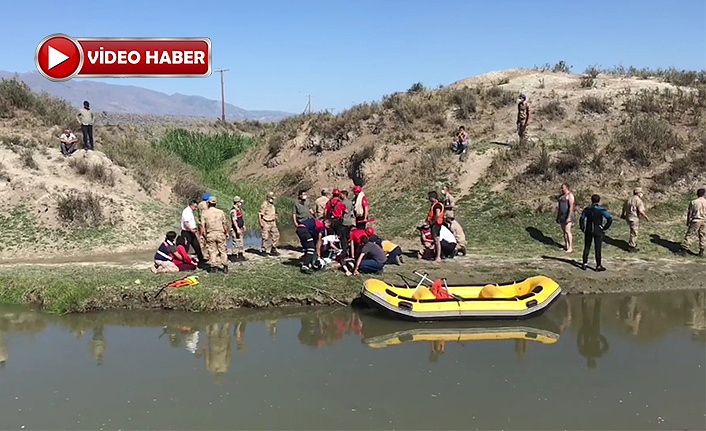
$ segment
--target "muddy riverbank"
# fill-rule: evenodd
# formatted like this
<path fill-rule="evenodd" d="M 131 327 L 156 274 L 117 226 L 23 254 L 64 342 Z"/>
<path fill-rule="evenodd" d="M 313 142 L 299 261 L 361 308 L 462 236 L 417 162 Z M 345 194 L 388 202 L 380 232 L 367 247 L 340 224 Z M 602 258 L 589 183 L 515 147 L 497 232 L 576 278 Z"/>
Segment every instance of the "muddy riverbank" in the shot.
<path fill-rule="evenodd" d="M 310 305 L 348 305 L 358 297 L 364 277 L 347 277 L 338 271 L 328 270 L 311 275 L 301 274 L 297 268 L 299 252 L 285 249 L 280 258 L 264 258 L 250 252 L 248 262 L 232 264 L 229 274 L 210 274 L 201 272 L 200 286 L 178 289 L 168 288 L 155 298 L 156 293 L 167 283 L 177 278 L 174 274 L 154 275 L 148 269 L 150 261 L 118 258 L 107 261 L 92 259 L 73 261 L 18 262 L 0 264 L 0 303 L 37 305 L 51 312 L 61 313 L 84 312 L 117 309 L 164 309 L 197 312 L 209 312 L 245 308 L 259 308 Z M 546 256 L 533 259 L 511 259 L 488 256 L 470 256 L 447 261 L 440 265 L 408 259 L 400 266 L 388 266 L 380 278 L 399 284 L 401 275 L 410 278 L 415 270 L 427 271 L 432 277 L 447 277 L 450 283 L 486 284 L 507 282 L 539 274 L 550 276 L 559 282 L 565 294 L 628 293 L 706 289 L 705 265 L 699 262 L 672 260 L 613 259 L 607 272 L 582 271 L 566 259 Z"/>

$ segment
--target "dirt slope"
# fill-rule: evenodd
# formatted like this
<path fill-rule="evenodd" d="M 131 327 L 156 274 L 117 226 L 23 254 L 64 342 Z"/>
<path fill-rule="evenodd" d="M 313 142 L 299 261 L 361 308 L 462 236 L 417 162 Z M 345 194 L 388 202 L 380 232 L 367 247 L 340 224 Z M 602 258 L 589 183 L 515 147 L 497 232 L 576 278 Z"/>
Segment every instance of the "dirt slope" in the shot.
<path fill-rule="evenodd" d="M 597 138 L 596 151 L 605 148 L 618 129 L 640 114 L 653 110 L 652 118 L 665 118 L 677 135 L 688 142 L 683 152 L 664 152 L 665 159 L 641 170 L 619 160 L 607 160 L 612 164 L 623 169 L 616 172 L 625 186 L 603 187 L 619 196 L 628 191 L 634 181 L 644 181 L 647 185 L 651 177 L 669 168 L 671 163 L 697 142 L 694 135 L 704 130 L 700 123 L 701 109 L 687 107 L 698 90 L 674 85 L 657 79 L 643 79 L 599 73 L 594 76 L 516 69 L 488 73 L 459 81 L 443 89 L 412 91 L 389 96 L 378 104 L 364 104 L 336 116 L 299 117 L 285 122 L 265 139 L 270 143 L 254 150 L 240 164 L 233 176 L 235 180 L 247 177 L 280 178 L 281 192 L 291 192 L 298 187 L 318 189 L 324 186 L 349 187 L 353 178 L 360 176 L 369 189 L 382 189 L 395 195 L 450 181 L 457 194 L 465 196 L 473 185 L 485 178 L 496 191 L 504 190 L 508 182 L 525 171 L 536 156 L 540 143 L 545 142 L 552 157 L 558 155 L 563 143 L 583 131 L 592 131 Z M 528 95 L 534 118 L 528 132 L 534 150 L 514 158 L 500 173 L 493 161 L 518 142 L 515 127 L 517 95 L 522 92 Z M 448 150 L 454 131 L 462 123 L 471 135 L 471 156 L 463 163 Z M 459 119 L 459 112 L 465 105 L 474 107 L 465 118 Z M 578 180 L 570 175 L 559 175 L 556 180 Z"/>
<path fill-rule="evenodd" d="M 60 131 L 58 127 L 42 130 L 34 129 L 29 133 L 6 122 L 0 128 L 0 199 L 4 204 L 0 212 L 0 219 L 6 238 L 0 250 L 1 258 L 40 255 L 66 254 L 105 250 L 115 251 L 153 244 L 163 235 L 163 227 L 172 213 L 170 202 L 171 190 L 160 187 L 151 194 L 146 193 L 127 169 L 116 165 L 100 151 L 86 152 L 79 150 L 69 159 L 62 157 L 56 141 Z M 82 207 L 79 201 L 66 201 L 71 197 L 81 200 L 89 196 L 95 197 L 87 207 Z M 86 225 L 75 221 L 83 215 L 91 218 Z M 62 204 L 72 206 L 74 211 L 66 210 L 61 212 Z M 89 228 L 91 219 L 101 225 L 96 228 Z M 67 220 L 67 211 L 74 216 L 74 221 Z"/>

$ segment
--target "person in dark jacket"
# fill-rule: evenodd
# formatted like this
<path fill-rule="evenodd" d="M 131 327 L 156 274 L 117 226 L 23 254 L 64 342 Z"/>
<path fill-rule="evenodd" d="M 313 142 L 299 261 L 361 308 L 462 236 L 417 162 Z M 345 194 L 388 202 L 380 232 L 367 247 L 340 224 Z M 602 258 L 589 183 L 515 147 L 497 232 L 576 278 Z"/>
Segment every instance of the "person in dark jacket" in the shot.
<path fill-rule="evenodd" d="M 594 243 L 595 247 L 596 271 L 605 271 L 606 269 L 602 264 L 601 250 L 603 238 L 603 232 L 609 229 L 612 223 L 612 217 L 604 207 L 600 206 L 600 196 L 596 194 L 591 196 L 591 205 L 585 208 L 582 213 L 580 219 L 580 228 L 584 235 L 584 247 L 582 265 L 582 269 L 585 270 L 587 264 L 592 242 Z"/>

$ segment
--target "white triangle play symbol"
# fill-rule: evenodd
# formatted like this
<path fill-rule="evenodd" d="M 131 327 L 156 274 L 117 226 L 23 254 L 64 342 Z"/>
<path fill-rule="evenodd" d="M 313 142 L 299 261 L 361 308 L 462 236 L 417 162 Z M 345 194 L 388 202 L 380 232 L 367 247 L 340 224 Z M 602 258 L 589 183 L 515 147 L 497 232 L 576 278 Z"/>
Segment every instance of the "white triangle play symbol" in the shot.
<path fill-rule="evenodd" d="M 49 70 L 55 67 L 69 59 L 70 57 L 50 46 L 48 46 L 48 68 Z"/>

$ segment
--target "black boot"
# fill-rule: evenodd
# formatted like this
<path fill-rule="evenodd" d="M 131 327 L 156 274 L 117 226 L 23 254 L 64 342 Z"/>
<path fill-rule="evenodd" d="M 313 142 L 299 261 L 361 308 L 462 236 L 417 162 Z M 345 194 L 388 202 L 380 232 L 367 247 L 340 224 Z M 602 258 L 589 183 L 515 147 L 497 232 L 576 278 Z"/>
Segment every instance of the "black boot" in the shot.
<path fill-rule="evenodd" d="M 698 258 L 699 257 L 703 258 L 704 256 L 704 249 L 701 249 L 698 254 Z"/>
<path fill-rule="evenodd" d="M 239 253 L 237 257 L 238 260 L 242 262 L 244 262 L 248 260 L 245 258 L 243 253 Z"/>
<path fill-rule="evenodd" d="M 275 249 L 277 248 L 272 247 L 269 254 L 271 255 L 269 256 L 278 256 L 281 254 Z"/>

